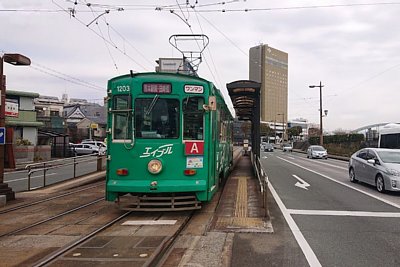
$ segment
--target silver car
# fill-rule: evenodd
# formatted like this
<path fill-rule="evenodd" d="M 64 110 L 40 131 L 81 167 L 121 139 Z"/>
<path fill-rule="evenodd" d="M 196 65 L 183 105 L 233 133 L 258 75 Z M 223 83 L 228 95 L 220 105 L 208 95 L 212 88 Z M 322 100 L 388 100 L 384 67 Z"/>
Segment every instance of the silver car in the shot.
<path fill-rule="evenodd" d="M 289 143 L 284 143 L 282 147 L 283 152 L 287 151 L 288 152 L 292 152 L 293 148 L 293 146 Z"/>
<path fill-rule="evenodd" d="M 308 148 L 307 153 L 307 158 L 322 158 L 326 159 L 328 158 L 328 154 L 327 151 L 324 147 L 317 145 L 312 145 Z"/>
<path fill-rule="evenodd" d="M 353 182 L 361 181 L 375 186 L 379 192 L 384 192 L 385 190 L 394 191 L 400 191 L 400 149 L 369 148 L 365 148 L 358 151 L 351 156 L 349 163 L 349 173 L 350 181 Z"/>

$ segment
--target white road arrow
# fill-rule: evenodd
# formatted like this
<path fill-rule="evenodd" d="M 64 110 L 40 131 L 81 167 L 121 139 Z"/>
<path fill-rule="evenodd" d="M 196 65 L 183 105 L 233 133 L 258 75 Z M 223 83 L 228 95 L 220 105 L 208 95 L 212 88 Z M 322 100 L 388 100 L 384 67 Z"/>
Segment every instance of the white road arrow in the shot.
<path fill-rule="evenodd" d="M 299 182 L 296 183 L 295 186 L 302 188 L 306 190 L 308 190 L 308 188 L 307 187 L 311 185 L 309 184 L 296 175 L 293 175 L 293 177 L 295 177 Z"/>

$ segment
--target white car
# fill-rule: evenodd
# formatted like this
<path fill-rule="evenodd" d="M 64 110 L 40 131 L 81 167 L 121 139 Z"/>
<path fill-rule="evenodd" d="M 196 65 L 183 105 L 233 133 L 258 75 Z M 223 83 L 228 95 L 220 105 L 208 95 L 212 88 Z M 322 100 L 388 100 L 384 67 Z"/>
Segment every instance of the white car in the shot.
<path fill-rule="evenodd" d="M 291 144 L 289 143 L 284 143 L 282 147 L 283 152 L 292 152 L 293 148 Z"/>
<path fill-rule="evenodd" d="M 317 145 L 312 145 L 308 148 L 307 153 L 307 158 L 321 158 L 326 159 L 328 158 L 328 154 L 326 149 L 324 147 Z"/>
<path fill-rule="evenodd" d="M 105 154 L 105 149 L 101 147 L 99 147 L 89 144 L 74 144 L 72 147 L 72 149 L 74 153 L 74 155 L 78 156 L 83 155 L 98 154 L 102 155 Z"/>
<path fill-rule="evenodd" d="M 97 147 L 99 152 L 100 152 L 101 155 L 106 154 L 107 148 L 106 144 L 104 142 L 92 140 L 85 140 L 80 143 L 82 144 L 87 144 Z"/>

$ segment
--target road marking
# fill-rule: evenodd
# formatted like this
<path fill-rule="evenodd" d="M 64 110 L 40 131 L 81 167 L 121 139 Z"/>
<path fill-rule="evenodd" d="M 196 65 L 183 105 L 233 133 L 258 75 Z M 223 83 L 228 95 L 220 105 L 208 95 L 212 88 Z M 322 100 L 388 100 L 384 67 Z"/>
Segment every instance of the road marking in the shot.
<path fill-rule="evenodd" d="M 177 220 L 140 220 L 134 221 L 130 220 L 132 221 L 126 221 L 120 225 L 129 225 L 127 226 L 136 225 L 172 225 L 176 224 Z"/>
<path fill-rule="evenodd" d="M 23 177 L 25 178 L 21 178 L 10 180 L 4 181 L 8 183 L 13 182 L 21 181 L 26 180 L 29 178 L 27 177 Z M 36 176 L 31 176 L 31 179 L 36 178 L 41 178 L 44 176 L 42 175 L 38 175 Z M 46 177 L 58 174 L 56 173 L 49 173 L 51 174 L 46 174 Z"/>
<path fill-rule="evenodd" d="M 311 185 L 309 184 L 302 179 L 296 175 L 293 174 L 293 178 L 294 176 L 299 182 L 296 183 L 295 186 L 302 188 L 306 190 L 308 190 L 308 188 L 307 187 Z"/>
<path fill-rule="evenodd" d="M 326 210 L 301 210 L 287 209 L 288 213 L 292 214 L 301 215 L 311 215 L 340 216 L 344 216 L 365 217 L 375 217 L 394 218 L 400 218 L 400 213 L 398 212 L 376 212 L 354 211 L 348 211 Z"/>
<path fill-rule="evenodd" d="M 394 207 L 400 209 L 400 205 L 372 194 L 345 183 L 337 180 L 333 178 L 323 174 L 297 164 L 280 157 L 276 157 L 287 162 L 291 164 L 311 172 L 321 176 L 330 180 L 337 183 L 352 189 L 359 192 L 376 199 Z"/>
<path fill-rule="evenodd" d="M 294 159 L 292 160 L 296 159 L 294 157 L 290 157 L 288 156 L 289 159 Z"/>
<path fill-rule="evenodd" d="M 315 267 L 322 266 L 319 261 L 315 254 L 302 234 L 300 230 L 288 211 L 277 193 L 274 189 L 270 181 L 268 184 L 269 189 L 271 192 L 275 200 L 283 214 L 283 215 L 289 226 L 296 240 L 304 254 L 308 262 L 311 267 Z"/>

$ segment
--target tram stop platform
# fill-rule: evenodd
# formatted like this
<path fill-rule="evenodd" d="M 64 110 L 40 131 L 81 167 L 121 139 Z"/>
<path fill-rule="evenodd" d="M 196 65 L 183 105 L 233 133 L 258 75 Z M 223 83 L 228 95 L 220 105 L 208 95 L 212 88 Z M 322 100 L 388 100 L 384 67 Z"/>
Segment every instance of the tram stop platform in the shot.
<path fill-rule="evenodd" d="M 203 206 L 201 210 L 197 211 L 189 226 L 185 229 L 169 256 L 162 266 L 166 267 L 179 266 L 269 266 L 268 259 L 257 252 L 262 249 L 273 231 L 268 211 L 263 208 L 258 179 L 254 177 L 253 170 L 249 156 L 242 156 L 231 174 L 228 178 L 222 192 L 215 196 L 211 202 Z M 255 254 L 261 255 L 255 258 Z M 243 238 L 248 241 L 243 242 Z"/>

